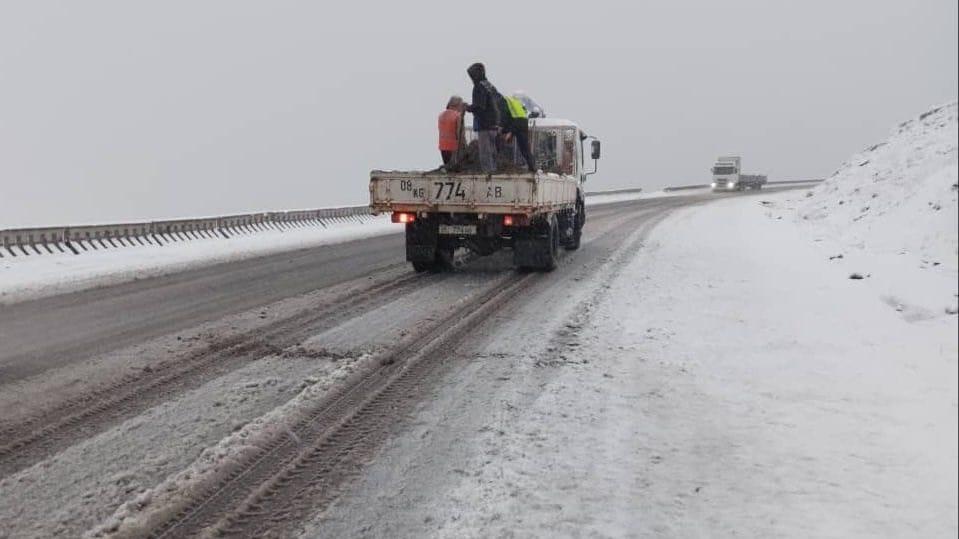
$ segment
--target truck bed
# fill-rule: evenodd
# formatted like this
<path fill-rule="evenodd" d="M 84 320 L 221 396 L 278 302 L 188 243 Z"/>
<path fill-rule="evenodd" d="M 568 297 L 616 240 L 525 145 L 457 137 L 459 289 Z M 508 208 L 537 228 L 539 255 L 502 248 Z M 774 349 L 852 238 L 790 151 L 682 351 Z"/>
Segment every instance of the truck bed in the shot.
<path fill-rule="evenodd" d="M 530 216 L 540 213 L 575 207 L 578 183 L 575 177 L 548 173 L 497 174 L 489 175 L 467 173 L 455 173 L 408 171 L 375 171 L 371 172 L 370 186 L 371 208 L 375 213 L 386 212 L 433 212 L 503 214 L 525 214 Z"/>

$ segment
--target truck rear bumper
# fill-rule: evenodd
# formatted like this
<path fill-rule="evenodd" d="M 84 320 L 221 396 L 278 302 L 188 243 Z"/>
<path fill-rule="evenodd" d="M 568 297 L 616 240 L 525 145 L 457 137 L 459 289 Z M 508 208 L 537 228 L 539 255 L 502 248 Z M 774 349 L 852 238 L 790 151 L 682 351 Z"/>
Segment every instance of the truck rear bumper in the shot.
<path fill-rule="evenodd" d="M 377 203 L 370 206 L 373 214 L 401 212 L 406 212 L 420 214 L 451 214 L 480 216 L 489 215 L 525 215 L 530 217 L 541 214 L 545 214 L 575 208 L 575 200 L 571 203 L 533 206 L 521 205 L 478 205 L 474 206 L 452 205 L 435 205 L 395 203 L 387 204 Z"/>

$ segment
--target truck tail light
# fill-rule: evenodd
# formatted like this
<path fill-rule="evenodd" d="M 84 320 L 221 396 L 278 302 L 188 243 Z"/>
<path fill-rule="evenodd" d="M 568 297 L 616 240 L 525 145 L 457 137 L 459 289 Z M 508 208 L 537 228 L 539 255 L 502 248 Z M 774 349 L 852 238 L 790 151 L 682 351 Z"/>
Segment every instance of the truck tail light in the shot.
<path fill-rule="evenodd" d="M 519 213 L 512 215 L 503 215 L 503 226 L 529 226 L 529 216 Z"/>
<path fill-rule="evenodd" d="M 529 225 L 529 217 L 525 215 L 521 214 L 516 214 L 512 215 L 503 215 L 503 226 L 510 227 L 520 227 Z"/>
<path fill-rule="evenodd" d="M 414 213 L 404 212 L 394 212 L 391 217 L 391 221 L 394 223 L 410 223 L 414 222 L 416 217 Z"/>

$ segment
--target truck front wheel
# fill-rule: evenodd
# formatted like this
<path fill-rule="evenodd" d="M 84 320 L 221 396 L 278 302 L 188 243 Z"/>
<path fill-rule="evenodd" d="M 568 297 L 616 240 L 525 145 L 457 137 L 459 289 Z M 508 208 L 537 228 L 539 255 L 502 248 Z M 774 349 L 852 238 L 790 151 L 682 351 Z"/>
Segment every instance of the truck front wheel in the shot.
<path fill-rule="evenodd" d="M 560 240 L 560 234 L 558 222 L 554 217 L 549 220 L 548 247 L 548 252 L 541 267 L 542 271 L 551 271 L 556 268 L 558 256 Z"/>
<path fill-rule="evenodd" d="M 580 203 L 577 207 L 577 212 L 573 219 L 574 220 L 571 238 L 569 240 L 565 245 L 565 250 L 572 251 L 579 249 L 581 241 L 582 230 L 585 219 L 585 209 Z"/>

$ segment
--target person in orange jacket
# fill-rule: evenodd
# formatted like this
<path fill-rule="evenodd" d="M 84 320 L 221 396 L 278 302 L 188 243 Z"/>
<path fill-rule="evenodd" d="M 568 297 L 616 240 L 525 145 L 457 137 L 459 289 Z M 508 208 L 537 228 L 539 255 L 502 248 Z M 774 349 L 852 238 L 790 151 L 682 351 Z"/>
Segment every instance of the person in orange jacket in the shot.
<path fill-rule="evenodd" d="M 449 100 L 446 109 L 440 114 L 438 119 L 439 141 L 439 148 L 444 166 L 450 166 L 456 162 L 454 158 L 460 148 L 463 136 L 463 114 L 465 107 L 463 100 L 460 96 L 453 95 Z"/>

